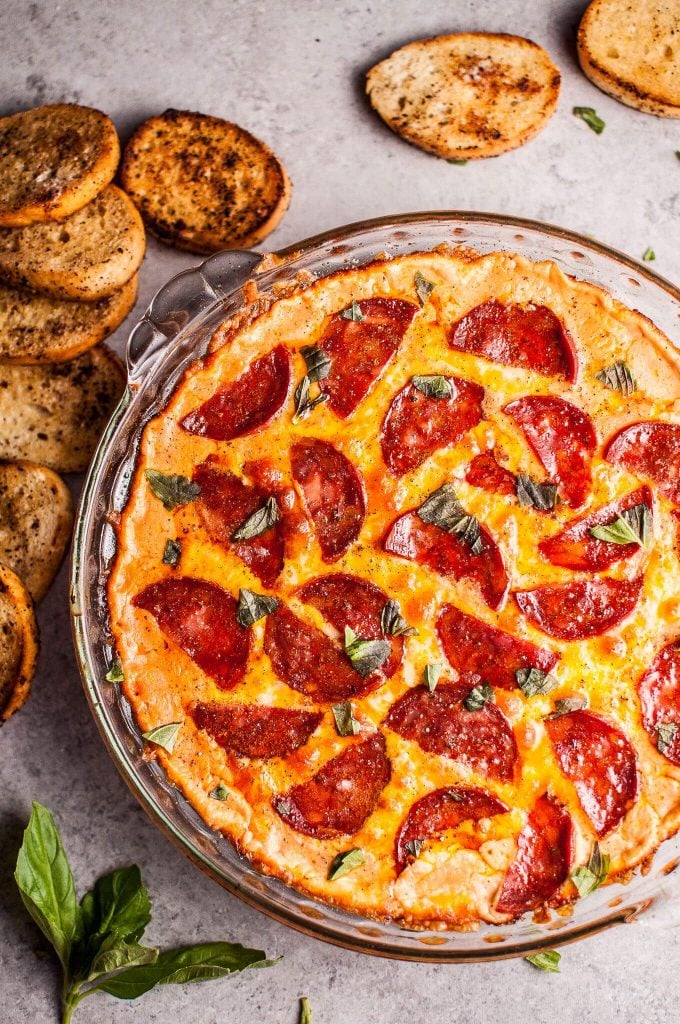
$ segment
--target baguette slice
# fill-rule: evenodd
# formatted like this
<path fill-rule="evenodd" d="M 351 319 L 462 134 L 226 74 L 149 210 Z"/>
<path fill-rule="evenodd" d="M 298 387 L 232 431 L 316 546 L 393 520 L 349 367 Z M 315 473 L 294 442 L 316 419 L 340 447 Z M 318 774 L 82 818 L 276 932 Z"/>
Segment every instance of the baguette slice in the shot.
<path fill-rule="evenodd" d="M 91 349 L 71 362 L 25 366 L 10 364 L 0 365 L 0 459 L 16 461 L 32 461 L 63 473 L 80 472 L 86 469 L 106 424 L 124 390 L 126 378 L 122 362 L 108 349 L 102 345 Z"/>
<path fill-rule="evenodd" d="M 556 109 L 560 86 L 560 73 L 544 49 L 527 39 L 509 35 L 465 33 L 437 37 L 413 42 L 397 50 L 368 72 L 366 89 L 372 106 L 389 126 L 407 141 L 433 154 L 448 159 L 475 159 L 495 156 L 521 146 L 543 128 Z"/>
<path fill-rule="evenodd" d="M 76 302 L 44 296 L 0 284 L 0 360 L 24 364 L 65 361 L 72 359 L 104 339 L 122 323 L 135 305 L 139 277 L 135 274 L 123 287 L 111 295 L 96 302 Z"/>
<path fill-rule="evenodd" d="M 601 90 L 627 105 L 654 115 L 675 118 L 680 118 L 680 3 L 676 0 L 594 0 L 583 15 L 578 32 L 578 55 L 584 74 Z"/>
<path fill-rule="evenodd" d="M 0 226 L 21 227 L 35 222 L 58 221 L 77 211 L 96 197 L 114 177 L 120 156 L 120 148 L 116 130 L 111 120 L 98 110 L 73 104 L 53 104 L 39 107 L 0 119 Z"/>
<path fill-rule="evenodd" d="M 40 293 L 69 300 L 95 301 L 111 295 L 125 285 L 137 271 L 144 257 L 145 245 L 145 231 L 139 214 L 128 196 L 115 186 L 110 185 L 85 207 L 58 223 L 33 224 L 23 228 L 0 228 L 0 280 L 17 287 L 30 288 Z"/>
<path fill-rule="evenodd" d="M 36 664 L 38 652 L 38 630 L 30 594 L 16 574 L 6 566 L 0 564 L 0 659 L 0 725 L 22 706 L 28 696 Z"/>
<path fill-rule="evenodd" d="M 248 247 L 259 243 L 278 225 L 290 201 L 291 185 L 284 167 L 266 145 L 239 126 L 218 118 L 193 112 L 169 110 L 140 124 L 125 149 L 121 169 L 121 182 L 138 207 L 150 232 L 166 243 L 195 253 L 208 254 L 227 248 Z"/>
<path fill-rule="evenodd" d="M 19 576 L 36 604 L 45 596 L 60 566 L 69 541 L 73 522 L 73 509 L 70 491 L 56 473 L 45 467 L 28 462 L 0 463 L 0 562 Z"/>

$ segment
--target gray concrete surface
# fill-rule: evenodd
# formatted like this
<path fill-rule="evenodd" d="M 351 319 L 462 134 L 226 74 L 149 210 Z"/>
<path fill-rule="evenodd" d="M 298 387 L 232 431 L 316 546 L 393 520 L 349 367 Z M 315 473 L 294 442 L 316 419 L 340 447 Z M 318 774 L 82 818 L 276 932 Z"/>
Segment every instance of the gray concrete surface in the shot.
<path fill-rule="evenodd" d="M 679 281 L 680 123 L 639 114 L 602 95 L 579 73 L 573 41 L 584 0 L 482 0 L 292 3 L 136 0 L 25 3 L 6 0 L 0 6 L 0 112 L 61 100 L 78 101 L 108 110 L 125 138 L 138 121 L 169 106 L 214 113 L 236 121 L 266 140 L 284 160 L 294 183 L 293 205 L 270 243 L 277 247 L 341 223 L 387 213 L 433 208 L 469 208 L 531 216 L 593 234 L 638 258 L 651 244 L 659 273 Z M 55 810 L 81 889 L 107 868 L 138 861 L 156 904 L 150 936 L 165 944 L 228 936 L 285 957 L 275 969 L 185 989 L 166 988 L 128 1005 L 102 995 L 81 1006 L 75 1020 L 112 1024 L 177 1021 L 199 1024 L 294 1024 L 300 994 L 311 997 L 315 1024 L 395 1024 L 401 1022 L 576 1024 L 669 1024 L 677 1020 L 680 997 L 680 932 L 665 918 L 653 925 L 628 925 L 564 950 L 561 975 L 542 975 L 521 961 L 482 965 L 437 967 L 384 961 L 330 947 L 288 930 L 231 898 L 186 861 L 149 822 L 122 782 L 99 739 L 84 700 L 73 658 L 67 612 L 65 570 L 39 611 L 43 649 L 32 699 L 0 735 L 0 1022 L 46 1024 L 56 1020 L 57 973 L 52 960 L 38 957 L 39 935 L 23 911 L 10 876 L 31 798 Z M 564 73 L 560 109 L 543 134 L 524 148 L 494 160 L 460 167 L 436 160 L 398 140 L 369 110 L 362 95 L 362 74 L 376 61 L 407 40 L 448 31 L 473 29 L 524 34 L 545 45 Z M 151 243 L 142 271 L 139 313 L 159 285 L 193 259 Z M 608 125 L 599 138 L 570 114 L 574 104 L 595 106 Z M 114 340 L 120 348 L 127 332 L 123 327 Z"/>

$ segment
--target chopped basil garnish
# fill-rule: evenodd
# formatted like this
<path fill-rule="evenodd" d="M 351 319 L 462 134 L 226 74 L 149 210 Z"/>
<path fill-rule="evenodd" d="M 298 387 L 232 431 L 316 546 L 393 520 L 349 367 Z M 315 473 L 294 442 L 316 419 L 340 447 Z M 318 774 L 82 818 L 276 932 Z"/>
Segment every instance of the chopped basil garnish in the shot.
<path fill-rule="evenodd" d="M 557 486 L 551 483 L 537 483 L 525 474 L 519 474 L 516 479 L 516 495 L 521 506 L 532 506 L 541 511 L 550 511 L 554 509 L 557 501 Z"/>
<path fill-rule="evenodd" d="M 559 963 L 562 955 L 557 951 L 553 950 L 546 950 L 535 954 L 528 955 L 524 959 L 533 966 L 545 972 L 554 973 L 559 973 Z"/>
<path fill-rule="evenodd" d="M 233 534 L 231 539 L 235 542 L 248 540 L 258 536 L 274 526 L 280 519 L 280 514 L 276 498 L 272 495 L 262 507 L 249 516 Z"/>
<path fill-rule="evenodd" d="M 365 863 L 365 856 L 364 851 L 360 848 L 355 848 L 342 852 L 335 856 L 330 865 L 328 873 L 328 880 L 335 880 L 355 869 Z"/>
<path fill-rule="evenodd" d="M 416 375 L 412 377 L 412 385 L 427 397 L 438 399 L 450 399 L 453 395 L 453 388 L 449 380 L 444 375 Z"/>
<path fill-rule="evenodd" d="M 527 698 L 537 695 L 544 695 L 549 693 L 556 688 L 559 684 L 558 680 L 550 674 L 538 668 L 533 667 L 529 668 L 521 668 L 516 670 L 515 675 L 519 687 Z"/>
<path fill-rule="evenodd" d="M 495 698 L 493 688 L 487 683 L 481 683 L 472 688 L 463 702 L 465 708 L 469 711 L 473 712 L 481 710 L 488 702 L 493 702 Z"/>
<path fill-rule="evenodd" d="M 310 382 L 317 382 L 329 376 L 331 365 L 331 359 L 324 351 L 317 346 L 304 346 L 300 350 L 306 364 L 307 373 L 306 374 Z"/>
<path fill-rule="evenodd" d="M 442 665 L 436 664 L 429 664 L 425 667 L 424 674 L 424 684 L 429 691 L 434 692 L 442 672 Z"/>
<path fill-rule="evenodd" d="M 435 287 L 436 287 L 434 283 L 425 278 L 419 270 L 415 272 L 414 279 L 415 290 L 421 306 L 425 304 Z"/>
<path fill-rule="evenodd" d="M 209 797 L 220 802 L 224 802 L 228 800 L 229 792 L 226 786 L 221 782 L 209 793 Z"/>
<path fill-rule="evenodd" d="M 354 715 L 353 704 L 349 701 L 331 706 L 337 732 L 341 736 L 348 736 L 357 735 L 360 730 L 359 724 Z"/>
<path fill-rule="evenodd" d="M 350 306 L 341 312 L 341 316 L 345 319 L 356 322 L 361 322 L 366 318 L 356 300 L 353 300 Z"/>
<path fill-rule="evenodd" d="M 328 399 L 328 395 L 322 392 L 310 399 L 310 388 L 311 380 L 310 376 L 305 375 L 296 389 L 294 393 L 294 398 L 295 414 L 293 418 L 293 422 L 297 422 L 308 415 L 314 408 L 320 404 L 325 403 Z"/>
<path fill-rule="evenodd" d="M 557 719 L 565 715 L 575 711 L 584 709 L 587 705 L 587 699 L 583 697 L 573 697 L 556 700 L 553 711 L 544 717 L 545 722 Z"/>
<path fill-rule="evenodd" d="M 418 858 L 424 846 L 424 840 L 416 839 L 408 840 L 405 844 L 405 850 L 415 858 Z"/>
<path fill-rule="evenodd" d="M 646 504 L 640 504 L 624 511 L 610 524 L 593 527 L 589 531 L 596 539 L 619 545 L 626 545 L 631 543 L 646 546 L 651 538 L 652 526 L 652 512 Z"/>
<path fill-rule="evenodd" d="M 142 733 L 142 737 L 147 741 L 152 743 L 165 749 L 168 753 L 172 753 L 176 742 L 178 733 L 182 726 L 183 722 L 174 722 L 159 726 L 148 731 Z"/>
<path fill-rule="evenodd" d="M 668 747 L 672 745 L 676 737 L 678 730 L 678 724 L 671 722 L 662 722 L 657 727 L 657 750 L 664 755 Z"/>
<path fill-rule="evenodd" d="M 573 109 L 573 114 L 581 119 L 598 135 L 604 131 L 605 123 L 597 114 L 594 108 L 589 107 L 575 106 Z"/>
<path fill-rule="evenodd" d="M 608 876 L 610 865 L 610 856 L 602 854 L 597 840 L 593 845 L 588 863 L 579 867 L 572 872 L 570 876 L 581 897 L 589 895 L 602 885 Z"/>
<path fill-rule="evenodd" d="M 237 623 L 244 628 L 248 628 L 256 622 L 275 611 L 279 605 L 279 601 L 275 598 L 268 595 L 262 595 L 241 587 L 239 591 L 239 597 L 236 615 Z"/>
<path fill-rule="evenodd" d="M 633 375 L 630 369 L 625 361 L 619 360 L 595 374 L 595 378 L 611 390 L 617 390 L 627 397 L 634 393 L 637 389 L 637 384 Z"/>
<path fill-rule="evenodd" d="M 300 997 L 300 1011 L 298 1024 L 312 1024 L 312 1012 L 311 1005 L 307 996 Z"/>
<path fill-rule="evenodd" d="M 354 668 L 360 676 L 365 677 L 378 669 L 387 659 L 391 652 L 391 644 L 385 640 L 373 640 L 360 638 L 350 627 L 346 625 L 344 635 L 344 649 Z"/>
<path fill-rule="evenodd" d="M 146 469 L 145 476 L 152 492 L 162 503 L 166 510 L 172 510 L 176 507 L 193 501 L 200 496 L 201 492 L 200 486 L 183 475 L 168 475 L 154 469 Z"/>
<path fill-rule="evenodd" d="M 113 661 L 108 671 L 105 676 L 105 680 L 108 682 L 120 682 L 124 680 L 124 674 L 120 658 L 116 657 Z"/>
<path fill-rule="evenodd" d="M 647 247 L 647 248 L 643 254 L 642 259 L 647 262 L 652 261 L 656 259 L 655 251 L 651 247 Z"/>
<path fill-rule="evenodd" d="M 388 600 L 384 606 L 381 613 L 381 630 L 384 636 L 412 636 L 417 635 L 418 631 L 415 627 L 409 625 L 401 614 L 398 602 L 394 600 Z"/>
<path fill-rule="evenodd" d="M 484 549 L 479 523 L 475 516 L 467 514 L 457 497 L 453 485 L 447 483 L 443 485 L 430 495 L 422 505 L 417 509 L 417 513 L 423 521 L 437 526 L 447 532 L 454 533 L 467 543 L 473 554 L 480 555 Z"/>
<path fill-rule="evenodd" d="M 181 542 L 177 539 L 168 539 L 165 545 L 162 558 L 162 562 L 167 565 L 176 566 L 180 559 L 182 551 Z"/>

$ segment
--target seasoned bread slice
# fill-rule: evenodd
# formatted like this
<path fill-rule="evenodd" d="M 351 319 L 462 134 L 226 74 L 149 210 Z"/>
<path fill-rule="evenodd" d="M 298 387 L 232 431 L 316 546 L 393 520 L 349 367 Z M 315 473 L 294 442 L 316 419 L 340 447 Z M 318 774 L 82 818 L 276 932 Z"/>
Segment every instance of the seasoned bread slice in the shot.
<path fill-rule="evenodd" d="M 28 462 L 0 462 L 0 563 L 12 569 L 20 578 L 37 604 L 44 597 L 62 561 L 70 536 L 73 523 L 73 510 L 70 491 L 57 474 L 43 466 Z"/>
<path fill-rule="evenodd" d="M 113 123 L 106 115 L 96 109 L 72 104 L 52 104 L 0 118 L 0 226 L 19 227 L 38 222 L 61 220 L 84 206 L 103 190 L 114 177 L 120 156 L 119 140 Z"/>
<path fill-rule="evenodd" d="M 496 156 L 523 144 L 543 128 L 556 109 L 560 85 L 560 73 L 544 49 L 527 39 L 515 36 L 465 32 L 416 41 L 398 49 L 368 72 L 366 89 L 372 106 L 391 128 L 409 142 L 440 157 L 451 159 L 473 159 Z"/>
<path fill-rule="evenodd" d="M 680 118 L 680 2 L 676 0 L 594 0 L 583 15 L 578 32 L 578 55 L 584 73 L 600 89 L 625 104 L 651 114 L 674 118 Z"/>
<path fill-rule="evenodd" d="M 122 363 L 105 345 L 99 345 L 70 362 L 27 366 L 8 364 L 0 364 L 0 459 L 33 461 L 64 473 L 85 471 L 108 420 L 123 392 L 126 378 Z"/>
<path fill-rule="evenodd" d="M 38 652 L 38 632 L 32 600 L 29 593 L 17 575 L 8 566 L 0 565 L 0 725 L 22 706 L 28 696 L 36 664 Z"/>
<path fill-rule="evenodd" d="M 138 278 L 136 273 L 123 287 L 111 295 L 96 302 L 76 302 L 39 295 L 0 283 L 0 360 L 26 364 L 64 361 L 72 359 L 107 337 L 120 325 L 133 308 L 137 296 Z"/>
<path fill-rule="evenodd" d="M 172 109 L 141 124 L 125 147 L 121 169 L 121 182 L 138 207 L 150 232 L 166 243 L 195 253 L 208 254 L 227 248 L 248 247 L 259 243 L 278 225 L 290 202 L 291 186 L 284 168 L 268 146 L 237 125 L 209 115 Z"/>
<path fill-rule="evenodd" d="M 144 257 L 145 233 L 141 219 L 134 205 L 125 193 L 115 186 L 110 185 L 88 205 L 61 222 L 36 224 L 21 228 L 0 228 L 0 279 L 14 286 L 34 289 L 40 293 L 71 300 L 92 301 L 111 295 L 124 286 L 137 271 Z"/>

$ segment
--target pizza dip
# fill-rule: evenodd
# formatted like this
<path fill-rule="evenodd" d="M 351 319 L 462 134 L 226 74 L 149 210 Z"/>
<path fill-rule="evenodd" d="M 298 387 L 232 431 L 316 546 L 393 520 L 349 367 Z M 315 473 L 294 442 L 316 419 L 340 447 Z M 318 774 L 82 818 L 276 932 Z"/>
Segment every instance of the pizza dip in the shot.
<path fill-rule="evenodd" d="M 541 916 L 640 866 L 680 825 L 680 376 L 678 355 L 654 325 L 598 288 L 566 277 L 556 265 L 504 253 L 481 256 L 445 249 L 377 262 L 308 283 L 279 298 L 256 297 L 251 313 L 221 327 L 208 355 L 190 365 L 163 411 L 144 428 L 107 594 L 124 692 L 155 756 L 209 826 L 224 833 L 254 865 L 312 896 L 358 913 L 418 927 L 460 928 L 511 921 L 528 912 Z"/>

